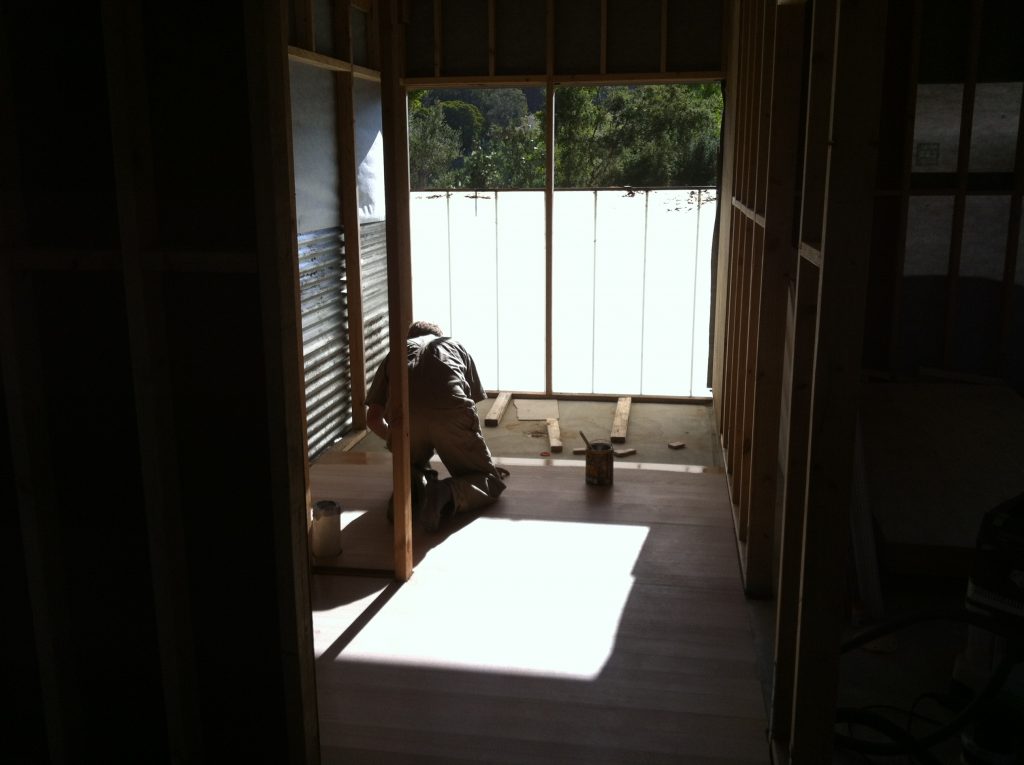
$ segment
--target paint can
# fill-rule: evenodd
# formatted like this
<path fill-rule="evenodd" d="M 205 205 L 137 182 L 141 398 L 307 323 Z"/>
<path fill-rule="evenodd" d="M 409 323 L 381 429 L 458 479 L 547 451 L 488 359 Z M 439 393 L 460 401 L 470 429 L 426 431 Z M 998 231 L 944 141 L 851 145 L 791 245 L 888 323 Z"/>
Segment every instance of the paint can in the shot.
<path fill-rule="evenodd" d="M 608 486 L 613 484 L 613 452 L 611 443 L 602 441 L 590 441 L 586 453 L 586 483 L 595 486 Z"/>
<path fill-rule="evenodd" d="M 341 527 L 340 523 L 341 507 L 338 502 L 331 500 L 319 500 L 313 506 L 312 545 L 313 555 L 318 558 L 336 557 L 342 553 L 341 538 Z"/>

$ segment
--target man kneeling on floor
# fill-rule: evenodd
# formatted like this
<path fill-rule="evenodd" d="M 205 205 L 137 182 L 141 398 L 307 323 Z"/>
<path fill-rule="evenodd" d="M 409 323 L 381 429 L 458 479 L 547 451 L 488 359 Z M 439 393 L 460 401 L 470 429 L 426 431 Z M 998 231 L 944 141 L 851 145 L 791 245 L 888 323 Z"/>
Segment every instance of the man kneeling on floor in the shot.
<path fill-rule="evenodd" d="M 417 321 L 412 324 L 407 334 L 407 357 L 409 372 L 410 451 L 412 467 L 412 503 L 414 516 L 426 531 L 437 532 L 442 518 L 455 513 L 479 509 L 496 501 L 506 486 L 502 480 L 509 472 L 495 466 L 481 431 L 475 404 L 486 398 L 472 357 L 460 343 L 444 335 L 440 327 L 432 323 Z M 388 370 L 390 353 L 376 371 L 366 398 L 368 427 L 391 447 Z M 441 481 L 428 464 L 436 451 L 451 477 Z M 393 523 L 393 508 L 389 504 L 388 517 Z"/>

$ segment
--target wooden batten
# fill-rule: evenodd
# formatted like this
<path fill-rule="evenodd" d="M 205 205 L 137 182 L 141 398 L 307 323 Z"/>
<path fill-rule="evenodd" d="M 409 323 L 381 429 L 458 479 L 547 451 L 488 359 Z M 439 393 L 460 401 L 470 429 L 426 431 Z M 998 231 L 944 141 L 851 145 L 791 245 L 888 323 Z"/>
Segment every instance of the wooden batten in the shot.
<path fill-rule="evenodd" d="M 631 397 L 619 397 L 617 404 L 610 433 L 610 441 L 613 443 L 625 443 L 627 432 L 632 400 Z"/>
<path fill-rule="evenodd" d="M 308 50 L 295 46 L 288 46 L 288 55 L 289 59 L 297 61 L 314 66 L 318 68 L 338 72 L 352 72 L 352 63 L 334 57 Z"/>
<path fill-rule="evenodd" d="M 546 426 L 549 444 L 549 451 L 552 453 L 561 453 L 563 449 L 563 444 L 561 439 L 560 426 L 557 418 L 548 418 L 546 422 Z"/>
<path fill-rule="evenodd" d="M 504 414 L 511 400 L 511 392 L 500 392 L 496 398 L 485 418 L 485 426 L 490 427 L 495 427 L 499 425 Z"/>

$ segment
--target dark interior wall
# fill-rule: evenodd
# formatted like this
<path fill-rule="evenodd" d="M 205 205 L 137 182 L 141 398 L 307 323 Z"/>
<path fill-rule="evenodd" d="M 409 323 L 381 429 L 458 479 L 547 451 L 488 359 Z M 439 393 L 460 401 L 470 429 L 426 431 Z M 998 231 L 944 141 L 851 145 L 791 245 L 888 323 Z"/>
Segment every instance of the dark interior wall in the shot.
<path fill-rule="evenodd" d="M 16 657 L 17 670 L 5 674 L 5 691 L 17 693 L 16 732 L 0 748 L 20 762 L 46 762 L 47 754 L 65 762 L 292 761 L 305 732 L 295 728 L 294 651 L 282 638 L 297 626 L 283 623 L 282 571 L 293 564 L 282 553 L 280 515 L 290 510 L 275 503 L 278 446 L 267 421 L 274 406 L 265 344 L 267 273 L 260 267 L 257 200 L 272 191 L 258 184 L 251 140 L 253 122 L 272 118 L 249 113 L 253 72 L 248 69 L 247 21 L 274 3 L 148 4 L 133 18 L 134 4 L 81 3 L 59 9 L 28 2 L 2 4 L 0 111 L 14 118 L 0 138 L 17 159 L 16 172 L 1 173 L 0 254 L 2 261 L 4 362 L 0 502 L 18 511 L 3 514 L 4 560 L 14 568 L 4 582 L 9 604 L 5 667 Z M 131 71 L 140 91 L 111 90 L 112 42 L 111 19 L 134 18 Z M 147 140 L 129 146 L 116 129 L 117 114 L 128 112 Z M 158 514 L 168 522 L 181 536 L 154 534 Z M 149 173 L 151 185 L 126 183 L 125 171 Z M 146 412 L 158 413 L 159 431 L 139 429 Z M 138 261 L 146 287 L 139 288 L 126 264 Z"/>
<path fill-rule="evenodd" d="M 1002 379 L 1024 391 L 1024 293 L 1020 231 L 1022 178 L 1019 126 L 1024 75 L 1024 5 L 1006 0 L 986 0 L 973 20 L 972 4 L 946 0 L 924 3 L 916 20 L 912 3 L 889 2 L 886 60 L 864 358 L 864 366 L 903 377 L 934 369 Z M 977 48 L 970 41 L 975 23 L 978 31 Z"/>

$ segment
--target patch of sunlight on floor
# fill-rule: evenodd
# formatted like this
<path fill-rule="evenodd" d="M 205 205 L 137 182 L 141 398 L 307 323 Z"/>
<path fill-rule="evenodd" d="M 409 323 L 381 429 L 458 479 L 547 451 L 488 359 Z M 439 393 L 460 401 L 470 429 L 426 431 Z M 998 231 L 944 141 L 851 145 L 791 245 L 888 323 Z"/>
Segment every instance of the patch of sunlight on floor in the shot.
<path fill-rule="evenodd" d="M 599 674 L 612 652 L 620 620 L 633 584 L 633 570 L 649 530 L 640 526 L 478 518 L 432 550 L 411 578 L 342 651 L 336 661 L 362 661 L 591 679 Z"/>

